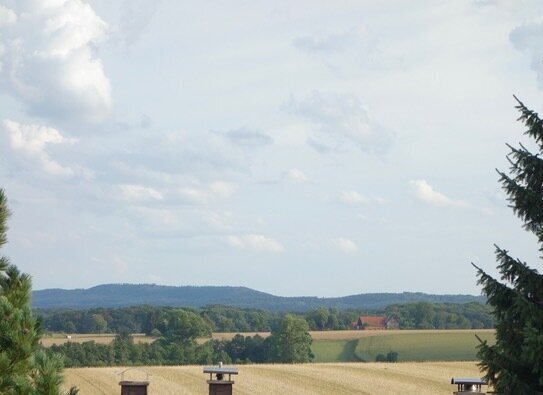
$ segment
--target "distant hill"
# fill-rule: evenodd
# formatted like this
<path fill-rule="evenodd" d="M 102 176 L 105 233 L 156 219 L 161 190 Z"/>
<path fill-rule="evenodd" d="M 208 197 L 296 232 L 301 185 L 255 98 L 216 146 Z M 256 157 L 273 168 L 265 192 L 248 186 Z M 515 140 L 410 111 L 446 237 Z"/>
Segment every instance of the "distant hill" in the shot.
<path fill-rule="evenodd" d="M 331 298 L 305 297 L 281 297 L 244 287 L 218 286 L 165 286 L 150 284 L 107 284 L 85 289 L 66 290 L 62 289 L 51 289 L 32 291 L 32 304 L 34 308 L 64 308 L 83 309 L 95 307 L 123 307 L 147 304 L 148 305 L 182 307 L 199 307 L 218 304 L 243 308 L 252 308 L 279 311 L 304 311 L 319 307 L 333 307 L 341 309 L 378 309 L 393 304 L 423 301 L 441 303 L 461 303 L 476 302 L 485 303 L 485 298 L 481 296 L 465 295 L 435 295 L 409 292 L 399 293 L 370 293 Z"/>

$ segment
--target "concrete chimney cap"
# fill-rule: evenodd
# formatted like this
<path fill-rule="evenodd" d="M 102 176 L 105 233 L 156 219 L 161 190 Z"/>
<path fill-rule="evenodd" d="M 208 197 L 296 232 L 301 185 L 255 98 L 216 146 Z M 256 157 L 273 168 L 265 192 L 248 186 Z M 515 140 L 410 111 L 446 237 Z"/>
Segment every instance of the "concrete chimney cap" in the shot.
<path fill-rule="evenodd" d="M 233 367 L 232 367 L 210 366 L 212 367 L 204 367 L 203 369 L 203 373 L 218 374 L 225 374 L 234 375 L 238 374 L 238 369 L 234 367 Z"/>
<path fill-rule="evenodd" d="M 479 378 L 452 378 L 451 380 L 451 384 L 455 384 L 474 385 L 487 385 L 487 382 Z"/>

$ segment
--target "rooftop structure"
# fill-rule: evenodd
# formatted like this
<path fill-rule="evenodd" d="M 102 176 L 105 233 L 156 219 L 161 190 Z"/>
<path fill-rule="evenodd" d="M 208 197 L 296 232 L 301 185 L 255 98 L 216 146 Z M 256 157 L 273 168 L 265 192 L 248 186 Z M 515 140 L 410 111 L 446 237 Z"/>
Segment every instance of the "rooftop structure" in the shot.
<path fill-rule="evenodd" d="M 234 367 L 223 367 L 222 362 L 220 362 L 218 366 L 204 367 L 203 369 L 203 373 L 209 373 L 209 380 L 206 381 L 209 385 L 209 395 L 232 395 L 232 386 L 235 382 L 231 379 L 231 375 L 238 375 L 238 369 Z M 228 375 L 228 379 L 226 381 L 225 376 Z"/>
<path fill-rule="evenodd" d="M 487 382 L 479 378 L 451 378 L 451 384 L 455 384 L 458 386 L 456 392 L 453 393 L 456 395 L 484 395 L 487 393 L 482 391 L 482 386 L 487 384 Z"/>

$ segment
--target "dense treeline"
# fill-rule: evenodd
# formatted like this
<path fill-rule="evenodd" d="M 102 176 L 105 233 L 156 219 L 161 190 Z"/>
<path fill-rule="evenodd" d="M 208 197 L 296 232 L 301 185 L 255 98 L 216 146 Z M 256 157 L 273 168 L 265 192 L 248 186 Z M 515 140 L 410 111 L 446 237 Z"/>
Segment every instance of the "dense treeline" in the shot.
<path fill-rule="evenodd" d="M 238 308 L 222 306 L 210 306 L 199 309 L 180 309 L 168 307 L 144 306 L 125 308 L 100 308 L 85 310 L 37 310 L 36 314 L 41 317 L 43 330 L 54 332 L 77 333 L 145 333 L 149 335 L 159 336 L 163 334 L 165 322 L 172 311 L 187 311 L 199 316 L 211 332 L 262 332 L 271 331 L 278 326 L 285 314 L 271 311 Z M 380 314 L 397 317 L 401 329 L 429 329 L 492 328 L 494 320 L 489 307 L 478 303 L 456 304 L 434 304 L 422 302 L 388 306 L 384 311 L 361 311 L 320 308 L 297 314 L 306 320 L 310 330 L 336 330 L 351 329 L 352 323 L 356 321 L 359 315 Z"/>
<path fill-rule="evenodd" d="M 457 304 L 433 304 L 424 302 L 414 303 L 388 306 L 385 310 L 385 315 L 389 316 L 393 316 L 398 319 L 401 329 L 485 329 L 494 327 L 494 319 L 490 306 L 477 303 Z"/>
<path fill-rule="evenodd" d="M 164 328 L 164 335 L 151 344 L 135 343 L 131 335 L 127 333 L 118 334 L 111 344 L 98 344 L 93 341 L 81 343 L 68 342 L 62 345 L 52 345 L 49 352 L 63 355 L 65 367 L 112 366 L 206 364 L 227 363 L 252 363 L 273 362 L 292 363 L 309 362 L 313 357 L 310 346 L 312 341 L 308 332 L 309 327 L 303 318 L 288 314 L 282 318 L 277 328 L 265 339 L 258 335 L 253 337 L 237 335 L 231 340 L 211 340 L 201 344 L 196 343 L 196 337 L 209 335 L 203 319 L 194 313 L 179 311 L 170 312 Z"/>
<path fill-rule="evenodd" d="M 136 333 L 144 333 L 157 336 L 161 335 L 168 315 L 173 311 L 186 311 L 198 315 L 205 323 L 211 332 L 251 332 L 270 331 L 273 327 L 277 326 L 283 315 L 278 313 L 261 310 L 242 309 L 220 306 L 211 306 L 197 310 L 193 309 L 181 309 L 169 307 L 153 306 L 144 305 L 124 308 L 97 308 L 86 310 L 36 310 L 36 314 L 41 318 L 43 330 L 54 332 L 77 333 L 119 333 L 123 332 Z"/>

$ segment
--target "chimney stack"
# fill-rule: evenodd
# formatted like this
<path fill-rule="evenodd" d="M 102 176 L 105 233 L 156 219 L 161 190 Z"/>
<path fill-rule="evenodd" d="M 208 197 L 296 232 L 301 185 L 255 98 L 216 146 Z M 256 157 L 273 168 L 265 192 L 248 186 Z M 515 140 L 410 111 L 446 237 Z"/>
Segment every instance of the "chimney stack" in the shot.
<path fill-rule="evenodd" d="M 209 380 L 206 381 L 209 385 L 209 395 L 232 395 L 233 391 L 233 387 L 234 382 L 231 378 L 231 375 L 238 375 L 238 369 L 234 367 L 224 367 L 221 361 L 218 366 L 204 367 L 203 373 L 210 373 Z M 225 379 L 225 375 L 228 375 L 228 380 Z"/>

